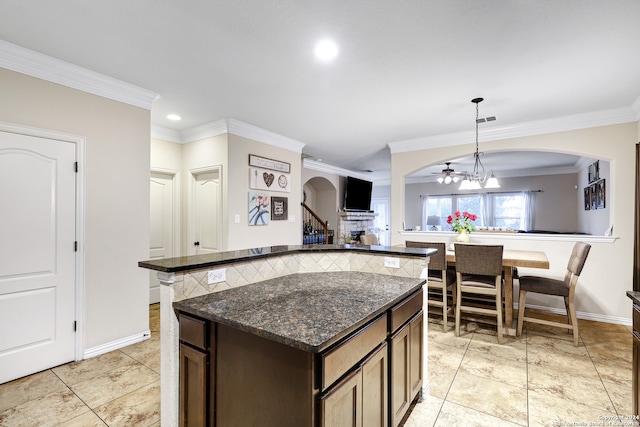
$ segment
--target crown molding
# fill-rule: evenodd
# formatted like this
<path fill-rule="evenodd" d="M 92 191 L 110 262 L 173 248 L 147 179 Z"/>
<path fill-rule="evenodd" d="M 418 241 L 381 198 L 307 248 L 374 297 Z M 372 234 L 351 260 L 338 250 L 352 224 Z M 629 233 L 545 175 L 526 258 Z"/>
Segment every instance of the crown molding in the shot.
<path fill-rule="evenodd" d="M 104 75 L 19 46 L 0 39 L 0 67 L 51 82 L 142 108 L 151 110 L 153 102 L 160 97 L 157 93 Z"/>
<path fill-rule="evenodd" d="M 304 168 L 321 172 L 343 176 L 349 176 L 361 179 L 370 181 L 371 177 L 365 174 L 334 166 L 318 161 L 305 158 L 303 161 L 303 168 Z"/>
<path fill-rule="evenodd" d="M 638 121 L 640 116 L 640 96 L 632 106 L 620 108 L 540 120 L 519 123 L 514 125 L 502 126 L 479 130 L 478 135 L 480 140 L 490 141 L 529 136 L 573 130 Z M 391 142 L 387 144 L 392 154 L 396 153 L 467 144 L 475 140 L 475 131 L 466 131 L 455 133 Z"/>
<path fill-rule="evenodd" d="M 180 131 L 180 143 L 186 143 L 196 141 L 225 134 L 228 133 L 228 125 L 227 120 L 223 119 L 208 123 L 192 128 Z"/>
<path fill-rule="evenodd" d="M 281 135 L 235 119 L 227 119 L 228 132 L 235 135 L 255 140 L 267 144 L 281 148 L 298 153 L 302 153 L 302 150 L 305 144 L 299 141 Z"/>
<path fill-rule="evenodd" d="M 175 130 L 153 125 L 151 125 L 151 131 L 150 135 L 152 139 L 156 139 L 168 141 L 176 143 L 182 143 L 180 131 Z"/>

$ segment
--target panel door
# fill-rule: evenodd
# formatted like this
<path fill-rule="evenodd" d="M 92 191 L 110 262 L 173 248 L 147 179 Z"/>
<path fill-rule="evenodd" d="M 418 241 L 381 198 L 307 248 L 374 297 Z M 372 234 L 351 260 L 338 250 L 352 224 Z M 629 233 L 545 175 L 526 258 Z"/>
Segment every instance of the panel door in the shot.
<path fill-rule="evenodd" d="M 193 240 L 190 253 L 195 254 L 199 254 L 219 252 L 221 243 L 220 229 L 221 213 L 221 186 L 220 169 L 211 171 L 199 173 L 194 175 L 195 185 L 193 189 L 193 211 L 190 216 L 194 218 L 193 231 Z"/>
<path fill-rule="evenodd" d="M 156 172 L 152 172 L 150 180 L 150 259 L 170 258 L 174 256 L 174 226 L 175 222 L 174 215 L 174 175 Z M 156 303 L 160 301 L 160 285 L 155 271 L 149 271 L 150 278 L 149 282 L 150 290 L 150 304 Z"/>
<path fill-rule="evenodd" d="M 0 245 L 0 383 L 74 360 L 75 350 L 75 276 L 76 254 L 75 250 L 76 146 L 72 143 L 5 132 L 0 132 Z"/>

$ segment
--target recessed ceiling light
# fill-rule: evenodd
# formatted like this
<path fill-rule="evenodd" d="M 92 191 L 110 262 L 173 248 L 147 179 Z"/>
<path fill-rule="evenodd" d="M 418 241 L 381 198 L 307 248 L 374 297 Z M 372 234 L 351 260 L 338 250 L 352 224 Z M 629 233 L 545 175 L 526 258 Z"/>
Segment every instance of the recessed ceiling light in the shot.
<path fill-rule="evenodd" d="M 173 114 L 169 114 L 165 117 L 167 117 L 167 119 L 174 121 L 180 121 L 182 119 L 181 116 L 171 113 Z"/>
<path fill-rule="evenodd" d="M 316 57 L 324 61 L 328 61 L 335 58 L 339 51 L 337 44 L 331 40 L 327 39 L 319 41 L 316 45 L 314 52 Z"/>

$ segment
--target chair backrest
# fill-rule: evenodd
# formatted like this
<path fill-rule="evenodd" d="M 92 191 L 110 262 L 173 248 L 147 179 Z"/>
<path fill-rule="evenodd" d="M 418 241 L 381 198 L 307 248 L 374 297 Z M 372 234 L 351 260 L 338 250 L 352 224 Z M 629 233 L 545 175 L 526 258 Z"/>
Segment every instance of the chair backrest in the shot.
<path fill-rule="evenodd" d="M 365 245 L 378 245 L 377 235 L 373 234 L 365 234 L 360 236 L 360 242 Z"/>
<path fill-rule="evenodd" d="M 430 259 L 428 267 L 429 270 L 446 270 L 447 267 L 446 262 L 446 247 L 445 243 L 437 242 L 427 242 L 409 241 L 405 242 L 406 247 L 421 248 L 430 248 L 437 249 L 437 253 L 430 255 Z"/>
<path fill-rule="evenodd" d="M 455 259 L 456 271 L 464 274 L 468 274 L 492 276 L 497 276 L 502 274 L 502 269 L 503 245 L 487 245 L 465 244 L 455 244 Z"/>
<path fill-rule="evenodd" d="M 567 270 L 573 274 L 578 276 L 580 275 L 586 261 L 591 245 L 583 242 L 576 242 L 574 246 L 568 263 Z"/>

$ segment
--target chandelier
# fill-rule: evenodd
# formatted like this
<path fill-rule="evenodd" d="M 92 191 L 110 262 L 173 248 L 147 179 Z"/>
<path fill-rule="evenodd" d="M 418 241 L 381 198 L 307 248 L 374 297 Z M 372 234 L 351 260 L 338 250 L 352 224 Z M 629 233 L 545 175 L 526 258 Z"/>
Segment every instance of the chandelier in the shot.
<path fill-rule="evenodd" d="M 479 152 L 478 139 L 478 123 L 481 121 L 485 121 L 485 119 L 479 119 L 478 115 L 479 111 L 479 103 L 483 101 L 483 98 L 475 98 L 470 101 L 476 104 L 475 138 L 476 148 L 474 155 L 474 166 L 472 174 L 466 173 L 459 187 L 460 190 L 474 190 L 481 189 L 483 183 L 485 188 L 498 188 L 500 187 L 499 183 L 492 170 L 486 171 L 482 163 L 480 157 L 485 153 Z"/>

